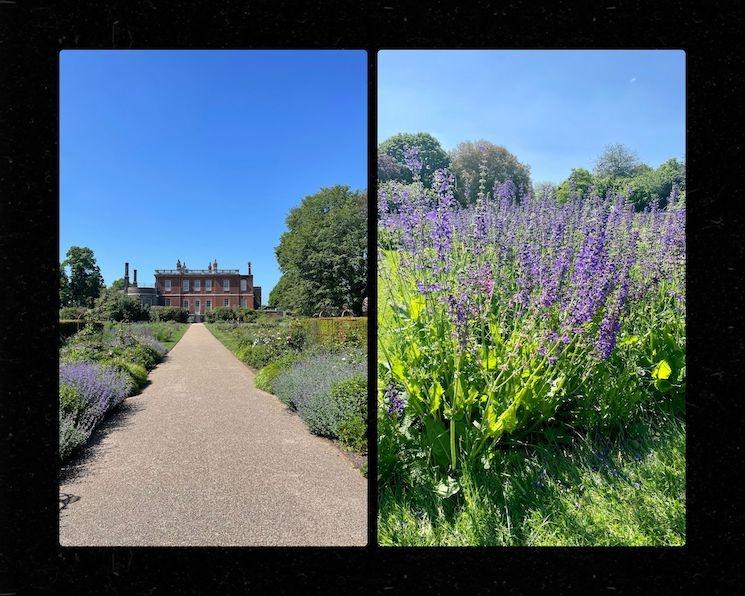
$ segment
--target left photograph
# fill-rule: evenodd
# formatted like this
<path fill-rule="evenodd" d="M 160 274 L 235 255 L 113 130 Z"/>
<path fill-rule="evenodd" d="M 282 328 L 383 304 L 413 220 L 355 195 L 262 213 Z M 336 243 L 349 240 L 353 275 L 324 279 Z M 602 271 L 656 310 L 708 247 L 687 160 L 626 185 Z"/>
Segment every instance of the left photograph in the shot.
<path fill-rule="evenodd" d="M 59 171 L 60 175 L 59 448 L 60 466 L 59 541 L 62 546 L 363 546 L 367 544 L 367 257 L 367 53 L 361 50 L 273 51 L 103 51 L 67 50 L 60 53 Z"/>

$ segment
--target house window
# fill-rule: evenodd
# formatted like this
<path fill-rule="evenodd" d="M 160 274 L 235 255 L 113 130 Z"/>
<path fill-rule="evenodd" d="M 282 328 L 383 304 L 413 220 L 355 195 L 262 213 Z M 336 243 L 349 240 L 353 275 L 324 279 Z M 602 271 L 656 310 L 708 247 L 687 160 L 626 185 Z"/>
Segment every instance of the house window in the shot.
<path fill-rule="evenodd" d="M 223 302 L 223 306 L 229 306 L 229 299 L 225 298 Z"/>
<path fill-rule="evenodd" d="M 198 315 L 200 312 L 200 307 L 201 305 L 200 300 L 196 300 L 195 303 L 195 311 Z"/>
<path fill-rule="evenodd" d="M 189 290 L 189 281 L 188 279 L 184 279 L 182 283 L 182 291 L 184 292 L 188 292 Z"/>
<path fill-rule="evenodd" d="M 247 280 L 245 279 L 241 279 L 240 282 L 240 290 L 242 291 L 246 291 L 247 289 Z"/>
<path fill-rule="evenodd" d="M 246 300 L 245 298 L 241 298 L 240 301 L 240 306 L 243 308 L 247 307 L 246 306 Z"/>
<path fill-rule="evenodd" d="M 229 291 L 230 289 L 230 280 L 228 279 L 223 279 L 223 287 L 224 291 Z"/>
<path fill-rule="evenodd" d="M 166 279 L 165 281 L 164 279 L 164 285 L 165 291 L 171 291 L 171 281 L 170 279 Z"/>
<path fill-rule="evenodd" d="M 201 290 L 201 280 L 195 280 L 194 283 L 194 289 L 198 291 Z"/>
<path fill-rule="evenodd" d="M 170 298 L 166 298 L 165 300 L 165 304 L 166 306 L 170 306 L 171 304 L 171 300 Z"/>
<path fill-rule="evenodd" d="M 206 310 L 209 311 L 212 309 L 212 302 L 211 300 L 207 300 L 206 303 Z"/>
<path fill-rule="evenodd" d="M 212 281 L 213 280 L 209 279 L 205 281 L 205 289 L 207 292 L 211 292 L 212 290 Z"/>
<path fill-rule="evenodd" d="M 189 301 L 187 300 L 183 300 L 182 302 L 182 306 L 188 311 L 189 303 Z"/>

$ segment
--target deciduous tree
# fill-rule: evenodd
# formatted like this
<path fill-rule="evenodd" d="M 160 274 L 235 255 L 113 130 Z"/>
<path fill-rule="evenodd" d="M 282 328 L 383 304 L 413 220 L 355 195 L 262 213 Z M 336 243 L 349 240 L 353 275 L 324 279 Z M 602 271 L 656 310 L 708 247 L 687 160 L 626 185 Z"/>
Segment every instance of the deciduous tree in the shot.
<path fill-rule="evenodd" d="M 87 247 L 72 246 L 66 253 L 66 258 L 62 264 L 65 274 L 69 268 L 69 305 L 76 306 L 92 307 L 94 301 L 99 295 L 104 282 L 92 250 Z"/>
<path fill-rule="evenodd" d="M 492 192 L 495 183 L 503 183 L 510 179 L 517 188 L 518 196 L 528 191 L 531 187 L 529 166 L 520 163 L 516 157 L 505 148 L 486 141 L 466 141 L 459 144 L 450 154 L 451 168 L 456 177 L 456 183 L 455 196 L 462 205 L 467 205 L 475 202 L 480 189 L 480 179 L 483 179 L 483 188 L 485 192 Z"/>
<path fill-rule="evenodd" d="M 379 174 L 384 176 L 380 181 L 393 180 L 408 183 L 412 182 L 412 175 L 405 162 L 404 153 L 406 147 L 416 148 L 422 164 L 421 178 L 426 188 L 431 185 L 434 173 L 437 169 L 448 168 L 451 162 L 447 153 L 442 147 L 437 139 L 428 133 L 422 132 L 418 133 L 399 133 L 387 139 L 378 146 L 378 164 Z"/>
<path fill-rule="evenodd" d="M 367 288 L 367 199 L 365 191 L 353 191 L 347 186 L 336 185 L 304 198 L 299 206 L 291 210 L 287 218 L 288 229 L 282 236 L 275 252 L 283 276 L 270 296 L 270 304 L 276 307 L 289 309 L 310 316 L 322 308 L 347 306 L 360 315 Z"/>

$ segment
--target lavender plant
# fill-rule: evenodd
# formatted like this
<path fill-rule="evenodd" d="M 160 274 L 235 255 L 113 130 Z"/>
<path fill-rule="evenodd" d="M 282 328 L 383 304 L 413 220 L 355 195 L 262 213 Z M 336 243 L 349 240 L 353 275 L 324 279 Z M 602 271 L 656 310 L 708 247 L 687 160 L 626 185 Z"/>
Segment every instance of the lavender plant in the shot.
<path fill-rule="evenodd" d="M 460 209 L 453 198 L 453 177 L 443 169 L 436 172 L 431 190 L 418 183 L 420 162 L 411 154 L 406 160 L 414 175 L 415 185 L 385 184 L 379 192 L 379 406 L 389 416 L 401 416 L 403 408 L 420 426 L 435 463 L 455 471 L 461 462 L 488 458 L 492 446 L 506 435 L 528 431 L 561 412 L 571 412 L 575 420 L 594 425 L 627 416 L 646 394 L 681 396 L 685 370 L 685 208 L 672 197 L 667 207 L 637 214 L 622 196 L 596 197 L 581 201 L 576 197 L 559 206 L 548 196 L 519 196 L 510 180 L 486 192 L 482 181 L 475 206 Z M 400 397 L 389 390 L 395 385 L 404 389 Z"/>

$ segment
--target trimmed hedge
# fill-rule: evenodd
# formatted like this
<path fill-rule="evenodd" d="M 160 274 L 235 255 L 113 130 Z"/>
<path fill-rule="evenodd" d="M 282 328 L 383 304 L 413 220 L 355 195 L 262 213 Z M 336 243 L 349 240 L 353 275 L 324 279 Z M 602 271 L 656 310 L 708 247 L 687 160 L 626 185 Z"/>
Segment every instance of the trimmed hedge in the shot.
<path fill-rule="evenodd" d="M 305 318 L 303 322 L 309 343 L 321 345 L 351 345 L 363 348 L 367 347 L 367 317 L 340 317 L 322 318 Z"/>
<path fill-rule="evenodd" d="M 82 320 L 59 320 L 59 327 L 60 337 L 62 341 L 73 335 L 83 328 L 86 323 Z"/>
<path fill-rule="evenodd" d="M 188 310 L 184 308 L 173 306 L 151 306 L 149 313 L 150 320 L 155 322 L 166 321 L 172 321 L 186 323 L 188 319 Z"/>
<path fill-rule="evenodd" d="M 221 306 L 205 313 L 204 320 L 211 323 L 217 321 L 231 321 L 252 322 L 257 318 L 258 314 L 255 310 L 244 308 L 234 308 Z"/>

